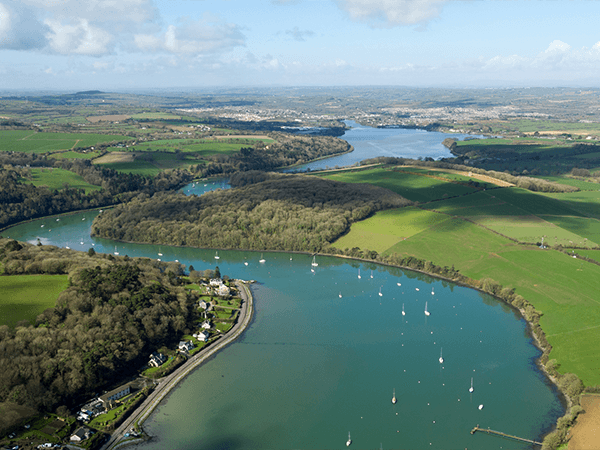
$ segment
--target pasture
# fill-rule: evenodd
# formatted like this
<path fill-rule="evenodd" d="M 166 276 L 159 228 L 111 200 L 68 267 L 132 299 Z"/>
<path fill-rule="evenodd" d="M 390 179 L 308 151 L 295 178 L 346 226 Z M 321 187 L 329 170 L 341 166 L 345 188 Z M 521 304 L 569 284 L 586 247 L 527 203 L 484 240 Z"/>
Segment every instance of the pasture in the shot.
<path fill-rule="evenodd" d="M 8 151 L 34 153 L 49 153 L 61 151 L 72 150 L 78 148 L 85 148 L 108 142 L 133 140 L 133 138 L 117 135 L 92 134 L 82 133 L 62 133 L 38 132 L 31 130 L 0 130 L 0 151 Z"/>
<path fill-rule="evenodd" d="M 70 171 L 58 168 L 32 168 L 31 171 L 32 179 L 29 181 L 36 186 L 45 186 L 53 190 L 61 190 L 67 185 L 71 188 L 80 189 L 84 189 L 86 193 L 95 190 L 100 190 L 101 187 L 87 183 L 82 177 Z"/>
<path fill-rule="evenodd" d="M 11 276 L 0 276 L 0 325 L 6 325 L 13 326 L 23 319 L 33 323 L 38 315 L 42 313 L 45 309 L 53 308 L 60 293 L 68 287 L 68 275 L 9 275 Z"/>
<path fill-rule="evenodd" d="M 430 175 L 415 169 L 404 170 L 404 168 L 394 169 L 377 167 L 369 169 L 341 171 L 317 174 L 319 177 L 347 183 L 365 183 L 389 189 L 410 200 L 417 202 L 425 202 L 472 193 L 477 191 L 476 187 L 467 186 L 448 179 L 441 179 L 440 172 L 431 172 L 436 175 Z M 460 177 L 453 174 L 452 176 Z"/>
<path fill-rule="evenodd" d="M 546 243 L 554 245 L 553 237 L 557 242 L 594 246 L 600 229 L 600 222 L 584 215 L 582 211 L 574 209 L 575 199 L 566 202 L 552 196 L 535 193 L 516 188 L 502 188 L 476 192 L 459 197 L 425 204 L 423 209 L 412 207 L 380 212 L 361 222 L 352 225 L 350 232 L 332 244 L 340 249 L 358 247 L 386 254 L 396 253 L 403 256 L 412 256 L 432 262 L 440 266 L 453 266 L 466 276 L 478 280 L 490 278 L 506 287 L 513 288 L 536 307 L 542 314 L 540 322 L 552 347 L 550 358 L 556 358 L 560 365 L 560 372 L 575 372 L 586 385 L 600 385 L 600 299 L 597 294 L 600 290 L 600 266 L 581 260 L 551 249 L 541 249 L 534 245 L 518 244 L 492 230 L 517 239 L 538 241 L 537 237 L 546 236 Z M 588 191 L 556 196 L 576 195 L 579 202 L 585 204 L 595 192 Z M 597 257 L 599 251 L 577 250 Z M 359 177 L 359 182 L 367 182 Z"/>

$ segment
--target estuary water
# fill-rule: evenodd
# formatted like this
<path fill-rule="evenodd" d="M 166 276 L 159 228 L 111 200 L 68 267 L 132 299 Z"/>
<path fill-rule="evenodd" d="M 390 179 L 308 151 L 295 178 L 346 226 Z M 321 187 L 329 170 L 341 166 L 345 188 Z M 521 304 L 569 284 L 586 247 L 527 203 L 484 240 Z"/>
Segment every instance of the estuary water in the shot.
<path fill-rule="evenodd" d="M 353 165 L 363 160 L 380 156 L 402 157 L 414 159 L 430 157 L 437 160 L 446 157 L 453 157 L 450 151 L 442 144 L 443 140 L 449 137 L 460 141 L 468 137 L 484 137 L 465 134 L 433 132 L 417 129 L 387 128 L 375 128 L 361 125 L 353 121 L 345 120 L 346 125 L 350 127 L 340 139 L 345 140 L 354 147 L 354 151 L 346 154 L 312 162 L 287 171 L 293 171 L 320 170 Z"/>
<path fill-rule="evenodd" d="M 119 243 L 90 237 L 90 227 L 96 213 L 86 212 L 63 217 L 41 219 L 3 231 L 4 237 L 86 251 L 92 247 L 98 252 L 176 260 L 200 270 L 219 266 L 221 273 L 236 278 L 258 281 L 251 287 L 255 298 L 255 316 L 242 337 L 191 373 L 161 404 L 143 426 L 154 439 L 136 447 L 144 450 L 183 449 L 327 449 L 344 448 L 350 432 L 353 448 L 390 449 L 525 449 L 531 446 L 479 433 L 471 435 L 470 430 L 476 425 L 531 439 L 539 440 L 565 410 L 556 391 L 534 364 L 540 353 L 534 346 L 523 319 L 507 306 L 482 293 L 408 271 L 332 257 L 318 257 L 314 268 L 308 255 L 263 252 L 265 263 L 260 263 L 261 253 L 220 250 L 218 261 L 213 250 Z M 394 389 L 397 403 L 391 402 Z M 469 393 L 472 378 L 474 391 Z"/>

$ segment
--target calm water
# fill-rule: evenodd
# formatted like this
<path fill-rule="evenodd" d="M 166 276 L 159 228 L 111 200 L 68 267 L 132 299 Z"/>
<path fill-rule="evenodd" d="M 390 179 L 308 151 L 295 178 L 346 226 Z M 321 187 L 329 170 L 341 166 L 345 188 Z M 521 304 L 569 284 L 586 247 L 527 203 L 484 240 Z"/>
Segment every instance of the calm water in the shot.
<path fill-rule="evenodd" d="M 310 256 L 264 252 L 265 264 L 259 264 L 260 253 L 219 250 L 221 273 L 234 277 L 259 281 L 252 288 L 257 302 L 254 320 L 242 337 L 192 373 L 159 407 L 143 427 L 156 438 L 139 448 L 146 450 L 171 449 L 344 448 L 350 431 L 354 448 L 389 449 L 522 449 L 531 447 L 483 434 L 469 434 L 475 424 L 527 438 L 539 438 L 564 411 L 556 392 L 534 365 L 540 352 L 533 346 L 524 322 L 505 306 L 486 295 L 411 272 L 333 258 L 318 257 L 319 266 L 311 273 Z M 94 214 L 84 213 L 56 219 L 44 219 L 8 230 L 2 235 L 21 240 L 86 250 L 93 246 L 97 251 L 151 257 L 191 264 L 198 270 L 215 267 L 214 250 L 183 249 L 148 245 L 124 244 L 88 237 Z M 472 377 L 474 381 L 474 394 L 468 393 Z M 398 404 L 390 403 L 394 388 Z M 443 348 L 444 364 L 437 361 Z M 426 301 L 431 316 L 424 315 Z"/>
<path fill-rule="evenodd" d="M 310 163 L 294 168 L 294 170 L 316 170 L 353 165 L 365 159 L 384 156 L 402 157 L 416 159 L 420 157 L 431 157 L 436 160 L 445 157 L 453 157 L 449 150 L 442 144 L 443 140 L 449 137 L 460 140 L 474 135 L 458 134 L 451 134 L 412 129 L 382 129 L 363 126 L 353 121 L 344 121 L 348 126 L 353 127 L 340 138 L 345 140 L 354 147 L 354 152 Z"/>

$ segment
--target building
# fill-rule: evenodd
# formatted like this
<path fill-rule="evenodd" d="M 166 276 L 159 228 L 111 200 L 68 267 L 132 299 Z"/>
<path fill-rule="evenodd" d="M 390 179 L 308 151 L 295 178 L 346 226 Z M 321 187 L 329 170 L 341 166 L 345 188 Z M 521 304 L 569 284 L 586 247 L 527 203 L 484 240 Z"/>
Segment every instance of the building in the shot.
<path fill-rule="evenodd" d="M 91 430 L 86 427 L 80 427 L 71 435 L 70 440 L 70 441 L 75 442 L 80 442 L 84 440 L 89 438 L 91 434 Z"/>
<path fill-rule="evenodd" d="M 194 345 L 192 341 L 191 340 L 189 341 L 180 341 L 179 345 L 178 347 L 180 351 L 189 351 L 193 349 L 194 347 Z"/>
<path fill-rule="evenodd" d="M 165 363 L 167 361 L 167 357 L 161 353 L 157 352 L 153 352 L 150 356 L 148 365 L 151 367 L 158 367 Z"/>
<path fill-rule="evenodd" d="M 211 328 L 212 327 L 209 320 L 207 320 L 202 323 L 201 328 L 207 330 Z"/>
<path fill-rule="evenodd" d="M 132 383 L 128 383 L 115 389 L 104 394 L 98 398 L 105 406 L 106 410 L 110 410 L 113 406 L 116 401 L 130 394 L 134 389 L 132 389 Z"/>

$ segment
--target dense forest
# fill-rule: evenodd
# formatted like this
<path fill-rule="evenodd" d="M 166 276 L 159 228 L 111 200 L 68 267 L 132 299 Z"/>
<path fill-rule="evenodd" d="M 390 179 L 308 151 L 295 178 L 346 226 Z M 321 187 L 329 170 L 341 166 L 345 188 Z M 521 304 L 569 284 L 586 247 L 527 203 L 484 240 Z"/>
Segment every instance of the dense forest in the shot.
<path fill-rule="evenodd" d="M 93 165 L 89 160 L 58 160 L 42 158 L 35 155 L 1 153 L 0 159 L 0 228 L 24 220 L 72 211 L 105 206 L 127 201 L 139 193 L 152 194 L 159 191 L 176 189 L 192 179 L 191 173 L 180 170 L 165 171 L 153 178 L 118 172 L 114 170 Z M 86 182 L 100 186 L 100 190 L 87 193 L 83 190 L 66 187 L 60 190 L 55 190 L 44 187 L 37 187 L 25 182 L 30 176 L 30 167 L 53 167 L 69 170 L 83 177 Z"/>
<path fill-rule="evenodd" d="M 164 345 L 172 344 L 177 337 L 188 331 L 196 319 L 195 296 L 178 284 L 182 268 L 178 263 L 163 263 L 145 258 L 137 259 L 79 252 L 48 246 L 35 246 L 0 238 L 0 262 L 4 265 L 5 273 L 69 273 L 70 286 L 59 297 L 55 307 L 48 309 L 38 316 L 35 325 L 21 324 L 15 328 L 0 325 L 0 402 L 9 402 L 27 406 L 42 411 L 52 411 L 58 406 L 79 400 L 132 374 L 146 363 L 149 353 Z"/>
<path fill-rule="evenodd" d="M 278 168 L 307 163 L 314 160 L 351 151 L 353 147 L 345 141 L 337 138 L 325 136 L 312 136 L 308 137 L 296 136 L 280 133 L 271 133 L 270 135 L 277 142 L 266 144 L 261 141 L 257 141 L 254 146 L 242 148 L 239 152 L 228 156 L 221 154 L 212 156 L 210 164 L 194 166 L 197 175 L 202 177 L 229 174 L 239 171 L 258 170 L 270 171 Z"/>
<path fill-rule="evenodd" d="M 105 211 L 96 218 L 92 227 L 92 235 L 118 240 L 183 246 L 264 250 L 320 251 L 331 242 L 349 230 L 351 223 L 363 219 L 380 210 L 405 206 L 412 203 L 390 190 L 365 184 L 349 184 L 300 175 L 266 174 L 255 172 L 246 172 L 232 177 L 232 184 L 240 188 L 214 191 L 199 197 L 180 194 L 166 193 L 138 197 L 110 211 Z"/>

